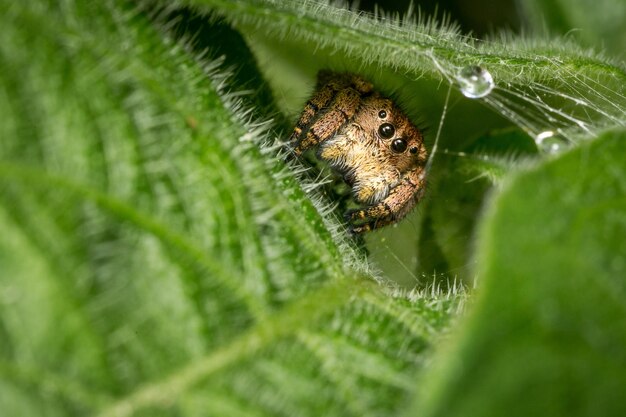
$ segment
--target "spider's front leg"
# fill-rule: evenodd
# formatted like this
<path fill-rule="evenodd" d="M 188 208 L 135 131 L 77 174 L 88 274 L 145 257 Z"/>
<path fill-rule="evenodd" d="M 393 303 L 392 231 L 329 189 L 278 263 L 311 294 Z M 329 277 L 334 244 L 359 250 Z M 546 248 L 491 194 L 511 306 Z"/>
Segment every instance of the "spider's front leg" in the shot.
<path fill-rule="evenodd" d="M 351 210 L 346 213 L 346 219 L 351 225 L 351 231 L 356 234 L 360 234 L 369 231 L 394 223 L 404 218 L 423 196 L 425 182 L 422 166 L 418 166 L 404 175 L 401 181 L 389 194 L 385 199 L 377 203 L 362 209 Z"/>
<path fill-rule="evenodd" d="M 318 87 L 317 91 L 306 104 L 289 140 L 295 155 L 299 156 L 306 150 L 326 140 L 334 135 L 346 121 L 353 117 L 360 104 L 362 95 L 370 93 L 373 89 L 372 84 L 356 76 L 349 74 L 338 74 L 328 71 L 321 71 L 318 75 Z"/>
<path fill-rule="evenodd" d="M 361 101 L 361 95 L 355 90 L 351 88 L 345 88 L 337 93 L 330 106 L 311 125 L 306 131 L 301 131 L 300 135 L 296 136 L 293 142 L 293 151 L 297 157 L 308 149 L 317 145 L 335 135 L 340 128 L 353 117 L 359 106 Z"/>

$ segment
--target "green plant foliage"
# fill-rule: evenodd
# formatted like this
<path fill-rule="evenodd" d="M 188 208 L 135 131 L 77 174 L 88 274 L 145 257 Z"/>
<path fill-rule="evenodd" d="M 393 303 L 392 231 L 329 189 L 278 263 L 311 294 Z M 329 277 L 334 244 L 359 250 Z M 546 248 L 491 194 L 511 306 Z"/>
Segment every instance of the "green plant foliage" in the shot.
<path fill-rule="evenodd" d="M 328 222 L 272 149 L 264 146 L 266 127 L 248 121 L 249 115 L 237 94 L 226 89 L 229 79 L 206 56 L 199 61 L 190 44 L 174 42 L 180 35 L 165 25 L 167 12 L 150 13 L 122 2 L 74 3 L 38 2 L 2 6 L 0 107 L 7 123 L 1 124 L 0 193 L 0 406 L 3 415 L 320 415 L 372 415 L 393 413 L 413 391 L 413 374 L 423 367 L 426 354 L 459 308 L 463 293 L 404 293 L 377 285 L 356 261 L 359 255 L 327 230 Z M 223 43 L 238 43 L 237 34 L 207 20 L 221 29 Z"/>
<path fill-rule="evenodd" d="M 478 42 L 459 34 L 455 26 L 430 20 L 418 19 L 414 16 L 389 16 L 369 17 L 329 5 L 325 2 L 278 0 L 188 0 L 183 2 L 202 11 L 216 10 L 243 32 L 253 46 L 268 44 L 275 47 L 271 54 L 279 59 L 267 64 L 270 71 L 286 61 L 291 65 L 309 74 L 315 74 L 319 68 L 330 63 L 336 63 L 330 55 L 340 55 L 342 69 L 368 71 L 368 67 L 375 67 L 378 71 L 369 70 L 373 78 L 392 83 L 390 72 L 403 73 L 402 87 L 406 91 L 421 75 L 428 75 L 439 80 L 443 77 L 454 82 L 459 70 L 468 65 L 484 65 L 501 85 L 513 84 L 520 85 L 551 79 L 556 85 L 585 76 L 620 90 L 626 78 L 626 70 L 621 66 L 570 43 L 550 41 L 542 38 L 506 38 L 502 41 Z M 624 103 L 623 96 L 618 105 L 623 111 Z M 585 95 L 584 91 L 577 91 L 574 95 Z M 275 75 L 270 81 L 280 82 Z"/>
<path fill-rule="evenodd" d="M 626 254 L 626 165 L 623 155 L 626 150 L 626 131 L 620 130 L 605 133 L 595 141 L 551 162 L 518 175 L 508 181 L 489 209 L 480 228 L 477 271 L 482 289 L 474 306 L 473 315 L 465 322 L 453 348 L 442 356 L 439 369 L 424 377 L 415 411 L 425 416 L 500 416 L 505 409 L 507 415 L 518 416 L 539 415 L 564 416 L 625 415 L 626 405 L 621 399 L 621 392 L 626 383 L 626 356 L 623 347 L 626 343 L 625 296 Z"/>
<path fill-rule="evenodd" d="M 626 108 L 626 71 L 622 65 L 566 40 L 504 36 L 481 42 L 460 35 L 453 25 L 412 16 L 362 15 L 321 2 L 296 2 L 284 0 L 256 1 L 189 0 L 184 2 L 201 13 L 216 12 L 240 30 L 258 58 L 260 69 L 276 93 L 280 110 L 295 116 L 310 93 L 318 70 L 324 68 L 357 72 L 365 75 L 384 91 L 393 95 L 426 133 L 426 141 L 432 147 L 442 112 L 447 116 L 439 138 L 440 149 L 466 153 L 477 137 L 491 137 L 495 132 L 512 127 L 508 119 L 516 126 L 516 135 L 523 134 L 525 141 L 502 137 L 492 143 L 508 152 L 488 161 L 462 159 L 461 164 L 473 163 L 475 174 L 452 177 L 459 169 L 457 160 L 451 167 L 436 163 L 430 175 L 424 208 L 430 206 L 429 200 L 438 200 L 432 207 L 446 206 L 444 210 L 416 211 L 399 230 L 387 230 L 367 240 L 374 258 L 392 278 L 407 283 L 433 281 L 432 269 L 445 274 L 442 281 L 469 280 L 473 277 L 468 256 L 476 217 L 487 185 L 478 183 L 459 184 L 480 176 L 493 180 L 509 170 L 514 156 L 528 152 L 529 139 L 547 131 L 554 131 L 573 144 L 593 136 L 608 126 L 623 125 Z M 493 93 L 481 100 L 469 100 L 459 93 L 459 75 L 462 68 L 478 64 L 492 73 L 496 86 Z M 419 242 L 419 257 L 409 257 L 400 268 L 394 254 L 406 252 L 404 242 Z M 467 220 L 453 226 L 458 213 Z M 446 81 L 452 84 L 449 102 Z"/>
<path fill-rule="evenodd" d="M 603 127 L 624 125 L 626 71 L 618 64 L 566 42 L 506 38 L 481 43 L 465 37 L 449 24 L 387 16 L 370 17 L 326 2 L 273 0 L 108 1 L 0 1 L 0 410 L 2 415 L 97 416 L 384 416 L 462 411 L 462 403 L 486 415 L 526 409 L 510 392 L 532 385 L 539 406 L 547 398 L 557 398 L 545 414 L 587 415 L 622 411 L 610 401 L 624 383 L 621 345 L 623 268 L 624 196 L 623 133 L 617 130 L 594 139 Z M 285 163 L 280 144 L 292 116 L 301 106 L 320 67 L 361 72 L 397 99 L 426 131 L 429 148 L 440 137 L 426 200 L 407 222 L 366 238 L 367 248 L 346 234 L 334 202 L 312 172 L 298 162 Z M 417 289 L 404 291 L 394 284 L 396 263 L 380 272 L 370 264 L 381 235 L 418 260 L 404 266 L 410 277 L 443 273 L 439 283 L 410 281 Z M 459 91 L 458 70 L 479 63 L 493 74 L 497 88 L 483 100 L 468 100 Z M 551 158 L 538 158 L 532 136 L 550 128 L 574 150 Z M 480 279 L 469 317 L 457 321 L 472 293 L 456 282 L 476 275 Z M 484 198 L 494 183 L 505 191 L 485 203 Z M 484 206 L 486 213 L 476 240 L 471 239 Z M 507 375 L 505 383 L 492 382 L 501 375 Z"/>

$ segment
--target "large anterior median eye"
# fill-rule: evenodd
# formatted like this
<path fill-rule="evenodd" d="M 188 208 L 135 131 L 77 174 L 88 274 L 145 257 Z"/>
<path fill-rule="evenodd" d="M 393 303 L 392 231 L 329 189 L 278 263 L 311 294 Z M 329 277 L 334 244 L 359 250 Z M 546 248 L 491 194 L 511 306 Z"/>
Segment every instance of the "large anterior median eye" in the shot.
<path fill-rule="evenodd" d="M 392 142 L 391 147 L 391 148 L 394 152 L 398 153 L 402 153 L 406 150 L 408 145 L 406 140 L 404 139 L 396 139 Z"/>
<path fill-rule="evenodd" d="M 394 136 L 395 132 L 395 128 L 392 124 L 388 123 L 384 123 L 379 126 L 378 132 L 381 137 L 385 139 L 388 139 Z"/>

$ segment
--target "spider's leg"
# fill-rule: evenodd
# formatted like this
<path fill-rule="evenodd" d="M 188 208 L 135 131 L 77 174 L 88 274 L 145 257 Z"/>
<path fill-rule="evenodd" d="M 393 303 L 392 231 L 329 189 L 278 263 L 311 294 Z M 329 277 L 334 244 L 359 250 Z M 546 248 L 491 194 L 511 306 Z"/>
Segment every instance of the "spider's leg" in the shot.
<path fill-rule="evenodd" d="M 365 233 L 394 223 L 397 220 L 389 219 L 378 219 L 380 220 L 375 220 L 365 223 L 358 225 L 351 225 L 349 230 L 352 234 L 357 235 Z"/>
<path fill-rule="evenodd" d="M 320 110 L 324 109 L 331 101 L 339 89 L 344 88 L 333 82 L 329 82 L 320 89 L 307 101 L 298 121 L 297 122 L 291 135 L 289 141 L 293 143 L 299 138 L 303 131 L 310 127 L 311 123 Z"/>
<path fill-rule="evenodd" d="M 300 133 L 293 143 L 293 151 L 298 156 L 308 149 L 330 138 L 347 122 L 352 119 L 360 104 L 361 100 L 361 94 L 353 88 L 344 88 L 337 93 L 332 102 L 324 112 L 311 124 L 306 133 Z"/>
<path fill-rule="evenodd" d="M 346 217 L 351 226 L 351 232 L 358 234 L 379 228 L 396 222 L 404 218 L 417 203 L 423 195 L 425 179 L 422 176 L 423 168 L 419 166 L 404 175 L 401 181 L 389 194 L 385 199 L 380 202 L 364 208 L 350 211 L 346 213 Z"/>
<path fill-rule="evenodd" d="M 317 92 L 307 102 L 293 131 L 288 142 L 294 143 L 299 139 L 303 132 L 309 128 L 317 115 L 327 107 L 339 92 L 348 88 L 352 88 L 362 95 L 372 93 L 373 89 L 373 85 L 369 82 L 357 76 L 350 74 L 338 74 L 327 70 L 323 70 L 318 73 Z"/>

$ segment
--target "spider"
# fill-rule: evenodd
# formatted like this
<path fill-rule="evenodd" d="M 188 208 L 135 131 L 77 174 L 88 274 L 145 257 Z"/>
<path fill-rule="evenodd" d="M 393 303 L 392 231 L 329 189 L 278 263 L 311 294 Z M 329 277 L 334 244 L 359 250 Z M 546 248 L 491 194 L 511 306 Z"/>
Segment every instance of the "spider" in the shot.
<path fill-rule="evenodd" d="M 289 140 L 289 144 L 294 155 L 299 156 L 309 149 L 317 146 L 317 157 L 326 162 L 343 177 L 352 190 L 353 198 L 360 208 L 346 211 L 345 217 L 353 233 L 360 234 L 397 222 L 406 216 L 423 195 L 425 182 L 424 173 L 427 157 L 422 134 L 409 120 L 405 114 L 388 98 L 375 91 L 373 85 L 359 76 L 348 73 L 338 73 L 324 70 L 319 72 L 316 91 L 307 102 Z"/>

